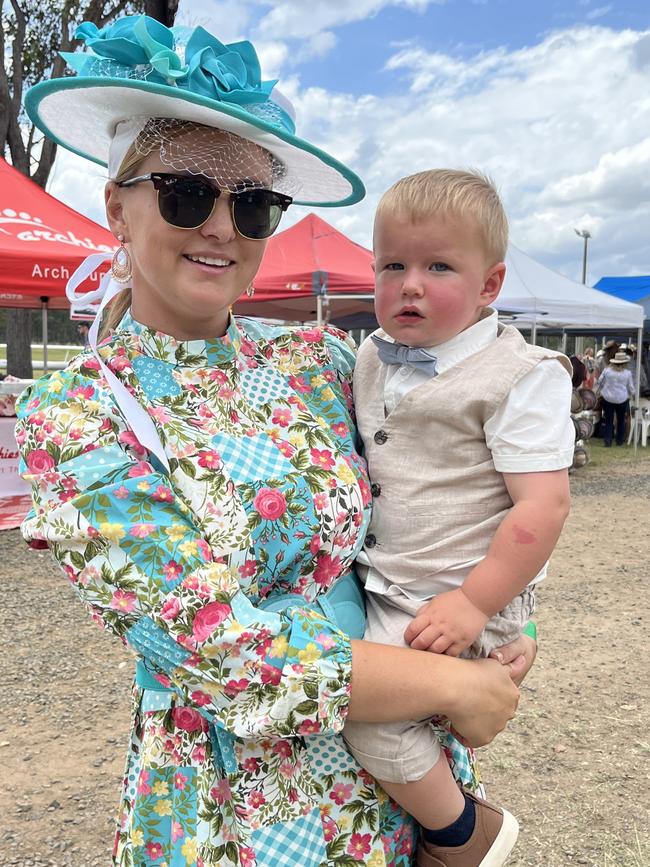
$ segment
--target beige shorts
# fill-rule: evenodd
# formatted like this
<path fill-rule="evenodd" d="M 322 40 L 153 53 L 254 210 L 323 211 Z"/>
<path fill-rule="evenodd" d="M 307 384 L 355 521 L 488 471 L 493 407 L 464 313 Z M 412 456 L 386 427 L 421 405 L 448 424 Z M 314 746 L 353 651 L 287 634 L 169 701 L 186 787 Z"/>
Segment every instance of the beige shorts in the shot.
<path fill-rule="evenodd" d="M 441 749 L 436 729 L 428 718 L 420 720 L 403 721 L 392 723 L 364 723 L 347 721 L 343 733 L 350 750 L 360 764 L 381 782 L 408 783 L 422 778 L 438 761 Z M 467 658 L 487 657 L 492 650 L 517 638 L 535 610 L 534 592 L 527 588 L 501 612 L 489 621 L 482 633 L 468 650 L 461 654 Z M 366 594 L 367 616 L 365 639 L 379 643 L 406 646 L 402 635 L 413 618 L 413 613 L 399 608 L 395 597 L 380 596 L 370 592 Z"/>

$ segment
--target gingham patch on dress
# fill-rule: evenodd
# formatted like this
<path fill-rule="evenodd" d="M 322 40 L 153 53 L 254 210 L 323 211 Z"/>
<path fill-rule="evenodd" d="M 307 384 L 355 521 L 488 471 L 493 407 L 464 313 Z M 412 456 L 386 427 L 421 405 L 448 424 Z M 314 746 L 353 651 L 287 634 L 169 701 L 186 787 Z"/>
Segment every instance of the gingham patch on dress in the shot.
<path fill-rule="evenodd" d="M 251 404 L 257 406 L 280 399 L 288 399 L 293 393 L 282 376 L 280 376 L 271 366 L 264 366 L 248 372 L 246 378 L 242 380 L 241 389 Z"/>
<path fill-rule="evenodd" d="M 252 835 L 252 846 L 255 852 L 258 867 L 284 867 L 291 864 L 299 864 L 303 867 L 318 867 L 327 860 L 322 824 L 319 809 L 315 810 L 293 822 L 280 823 L 254 831 Z"/>
<path fill-rule="evenodd" d="M 149 400 L 156 400 L 167 396 L 172 397 L 178 396 L 181 392 L 180 386 L 174 379 L 169 365 L 163 361 L 146 356 L 136 356 L 132 362 L 132 366 L 138 378 L 142 388 Z"/>
<path fill-rule="evenodd" d="M 472 788 L 476 781 L 476 775 L 473 770 L 473 766 L 471 758 L 471 754 L 449 731 L 442 727 L 433 725 L 434 730 L 440 742 L 442 747 L 448 751 L 448 758 L 452 772 L 456 780 L 468 787 Z"/>
<path fill-rule="evenodd" d="M 212 440 L 215 449 L 221 456 L 228 473 L 235 483 L 243 484 L 250 482 L 274 478 L 280 478 L 293 471 L 293 466 L 279 451 L 269 436 L 263 433 L 251 438 L 245 437 L 240 439 L 224 434 L 216 434 Z"/>

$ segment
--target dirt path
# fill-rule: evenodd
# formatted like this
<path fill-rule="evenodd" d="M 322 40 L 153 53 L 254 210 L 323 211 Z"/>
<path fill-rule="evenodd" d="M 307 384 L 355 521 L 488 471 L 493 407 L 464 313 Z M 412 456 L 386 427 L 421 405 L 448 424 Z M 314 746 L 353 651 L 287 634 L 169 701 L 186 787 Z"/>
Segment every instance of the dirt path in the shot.
<path fill-rule="evenodd" d="M 483 754 L 483 773 L 493 799 L 506 805 L 521 819 L 522 833 L 511 867 L 557 867 L 574 864 L 596 867 L 650 867 L 650 810 L 645 793 L 650 777 L 650 680 L 648 676 L 650 548 L 650 461 L 572 476 L 574 507 L 540 599 L 539 622 L 542 646 L 539 660 L 524 687 L 520 713 L 509 729 Z M 16 531 L 0 534 L 0 578 L 2 585 L 0 681 L 5 699 L 0 725 L 0 811 L 0 867 L 108 867 L 113 823 L 128 724 L 128 697 L 132 666 L 130 653 L 91 623 L 46 554 L 28 551 Z"/>

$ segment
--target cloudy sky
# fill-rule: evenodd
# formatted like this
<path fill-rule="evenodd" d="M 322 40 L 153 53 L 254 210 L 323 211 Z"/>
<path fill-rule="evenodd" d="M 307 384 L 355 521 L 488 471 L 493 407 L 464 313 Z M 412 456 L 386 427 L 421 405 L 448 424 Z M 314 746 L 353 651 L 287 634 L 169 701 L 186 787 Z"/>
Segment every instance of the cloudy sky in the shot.
<path fill-rule="evenodd" d="M 400 176 L 434 166 L 477 167 L 491 174 L 500 189 L 510 217 L 512 242 L 538 260 L 573 279 L 581 280 L 583 243 L 573 229 L 590 230 L 587 282 L 591 285 L 604 275 L 650 274 L 650 6 L 647 0 L 427 0 L 180 0 L 179 23 L 204 26 L 225 42 L 248 38 L 257 46 L 265 77 L 279 77 L 281 90 L 296 104 L 298 133 L 351 165 L 368 187 L 365 201 L 346 209 L 322 209 L 319 214 L 359 242 L 370 247 L 373 210 L 382 191 Z M 49 191 L 101 223 L 101 169 L 60 151 Z M 305 215 L 306 209 L 294 208 L 285 218 L 285 227 Z"/>

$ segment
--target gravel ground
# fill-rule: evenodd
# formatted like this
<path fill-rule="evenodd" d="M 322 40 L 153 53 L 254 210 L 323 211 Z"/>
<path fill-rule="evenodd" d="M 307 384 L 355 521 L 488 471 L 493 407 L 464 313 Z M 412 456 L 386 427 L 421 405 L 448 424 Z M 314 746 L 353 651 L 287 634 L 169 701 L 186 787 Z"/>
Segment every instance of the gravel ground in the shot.
<path fill-rule="evenodd" d="M 649 635 L 648 586 L 650 566 L 650 461 L 613 467 L 604 472 L 590 468 L 572 474 L 573 509 L 540 597 L 539 621 L 542 639 L 540 657 L 526 683 L 518 717 L 482 756 L 484 775 L 493 799 L 509 807 L 519 818 L 523 831 L 511 867 L 563 867 L 572 863 L 600 867 L 650 867 L 650 813 L 646 799 L 638 796 L 650 777 L 647 653 Z M 7 699 L 0 723 L 0 808 L 4 817 L 0 834 L 0 867 L 108 867 L 128 723 L 131 653 L 92 624 L 46 552 L 28 551 L 17 530 L 0 534 L 0 578 L 5 588 L 0 623 L 4 652 L 0 658 L 0 684 Z"/>

